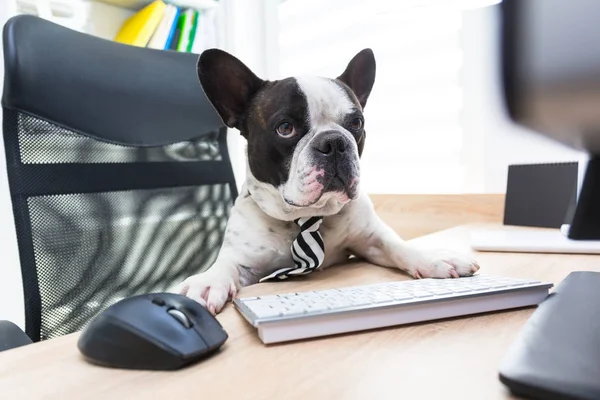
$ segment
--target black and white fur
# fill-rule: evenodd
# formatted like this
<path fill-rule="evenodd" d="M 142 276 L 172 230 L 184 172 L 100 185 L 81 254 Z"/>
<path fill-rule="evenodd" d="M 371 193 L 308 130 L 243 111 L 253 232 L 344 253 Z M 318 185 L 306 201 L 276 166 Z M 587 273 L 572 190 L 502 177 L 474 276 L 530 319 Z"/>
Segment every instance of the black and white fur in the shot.
<path fill-rule="evenodd" d="M 205 93 L 227 126 L 238 129 L 247 140 L 247 177 L 232 210 L 222 247 L 213 266 L 205 272 L 188 278 L 178 286 L 177 291 L 201 303 L 215 315 L 244 286 L 256 283 L 274 270 L 293 265 L 290 248 L 300 229 L 292 220 L 308 216 L 324 216 L 320 231 L 325 244 L 325 257 L 321 269 L 343 262 L 352 255 L 384 267 L 395 267 L 415 277 L 454 278 L 471 275 L 479 269 L 477 263 L 464 255 L 445 252 L 422 251 L 407 244 L 377 216 L 369 198 L 360 188 L 360 159 L 366 139 L 363 111 L 375 80 L 375 58 L 370 48 L 357 53 L 339 78 L 303 77 L 288 78 L 277 81 L 265 81 L 259 78 L 238 59 L 221 50 L 211 49 L 201 54 L 198 64 L 198 76 Z"/>

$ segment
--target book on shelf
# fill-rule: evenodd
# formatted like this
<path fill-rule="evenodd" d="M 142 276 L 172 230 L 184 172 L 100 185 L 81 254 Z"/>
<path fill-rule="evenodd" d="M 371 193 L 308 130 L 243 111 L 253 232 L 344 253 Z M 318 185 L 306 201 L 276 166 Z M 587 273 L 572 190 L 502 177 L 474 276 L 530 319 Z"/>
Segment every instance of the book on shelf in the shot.
<path fill-rule="evenodd" d="M 198 20 L 199 12 L 193 9 L 192 14 L 192 18 L 190 22 L 190 27 L 189 36 L 190 40 L 188 40 L 185 50 L 186 52 L 190 52 L 192 51 L 193 43 L 194 42 L 197 29 Z"/>
<path fill-rule="evenodd" d="M 177 47 L 177 51 L 182 52 L 187 52 L 188 45 L 195 39 L 191 36 L 192 30 L 192 26 L 194 22 L 194 15 L 197 15 L 197 11 L 191 9 L 187 9 L 180 18 L 180 25 L 181 33 Z"/>
<path fill-rule="evenodd" d="M 216 11 L 212 8 L 198 9 L 187 7 L 181 7 L 162 0 L 156 0 L 127 19 L 116 36 L 115 41 L 134 46 L 151 48 L 161 50 L 194 53 L 199 54 L 206 49 L 217 47 L 217 42 L 215 22 L 215 15 Z"/>
<path fill-rule="evenodd" d="M 149 42 L 147 47 L 155 49 L 167 49 L 174 32 L 177 19 L 178 21 L 179 11 L 178 7 L 168 4 L 161 21 Z"/>
<path fill-rule="evenodd" d="M 115 41 L 135 46 L 144 47 L 147 45 L 151 37 L 157 28 L 164 16 L 166 5 L 163 1 L 157 0 L 147 6 L 126 20 L 120 30 L 115 37 Z"/>

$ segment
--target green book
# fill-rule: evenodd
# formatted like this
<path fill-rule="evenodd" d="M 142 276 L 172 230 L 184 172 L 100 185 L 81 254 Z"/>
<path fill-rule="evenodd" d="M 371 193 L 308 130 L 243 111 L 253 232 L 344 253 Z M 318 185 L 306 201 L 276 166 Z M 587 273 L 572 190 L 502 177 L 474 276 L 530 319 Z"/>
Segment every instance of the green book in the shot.
<path fill-rule="evenodd" d="M 194 13 L 192 21 L 192 27 L 190 33 L 189 40 L 187 48 L 187 52 L 192 52 L 192 50 L 196 33 L 198 26 L 199 16 L 199 12 L 195 10 Z"/>
<path fill-rule="evenodd" d="M 187 9 L 180 18 L 179 22 L 181 30 L 181 35 L 180 33 L 179 41 L 177 47 L 177 51 L 182 52 L 187 52 L 188 45 L 190 38 L 190 34 L 192 29 L 195 10 L 191 9 Z"/>

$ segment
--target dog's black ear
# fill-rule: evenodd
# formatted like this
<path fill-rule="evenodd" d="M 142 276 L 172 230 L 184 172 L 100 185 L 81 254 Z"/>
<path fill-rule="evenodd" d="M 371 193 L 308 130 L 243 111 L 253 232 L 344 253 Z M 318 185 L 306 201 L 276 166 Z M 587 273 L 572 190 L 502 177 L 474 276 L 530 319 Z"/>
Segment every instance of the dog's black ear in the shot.
<path fill-rule="evenodd" d="M 200 55 L 197 66 L 197 72 L 202 87 L 207 97 L 216 109 L 223 121 L 228 127 L 240 129 L 240 118 L 245 112 L 253 95 L 260 89 L 264 82 L 253 73 L 247 66 L 234 56 L 224 51 L 217 49 L 210 49 L 205 51 Z"/>
<path fill-rule="evenodd" d="M 375 78 L 376 66 L 374 54 L 372 50 L 368 48 L 361 51 L 354 56 L 347 66 L 344 72 L 337 79 L 344 83 L 353 91 L 362 107 L 364 108 L 373 86 Z"/>

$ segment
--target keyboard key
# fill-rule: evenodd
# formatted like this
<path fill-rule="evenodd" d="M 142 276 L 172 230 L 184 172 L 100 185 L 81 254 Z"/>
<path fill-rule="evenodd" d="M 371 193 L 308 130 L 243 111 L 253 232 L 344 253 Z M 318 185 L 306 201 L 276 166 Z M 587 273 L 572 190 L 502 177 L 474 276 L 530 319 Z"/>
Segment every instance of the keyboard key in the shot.
<path fill-rule="evenodd" d="M 257 298 L 264 302 L 267 301 L 271 301 L 271 300 L 275 301 L 279 301 L 279 297 L 276 295 L 269 295 L 265 296 L 261 296 Z"/>
<path fill-rule="evenodd" d="M 470 287 L 474 290 L 480 290 L 482 289 L 486 290 L 490 288 L 490 286 L 488 283 L 484 282 L 479 282 L 472 284 Z"/>
<path fill-rule="evenodd" d="M 257 305 L 250 308 L 253 313 L 259 318 L 268 318 L 282 315 L 281 311 L 280 311 L 269 306 L 263 306 Z"/>
<path fill-rule="evenodd" d="M 488 286 L 487 285 L 480 287 L 476 286 L 472 286 L 470 289 L 474 292 L 482 292 L 489 291 L 491 288 Z"/>
<path fill-rule="evenodd" d="M 370 304 L 374 303 L 369 299 L 364 297 L 360 298 L 358 298 L 351 300 L 351 305 L 354 306 L 361 306 Z"/>
<path fill-rule="evenodd" d="M 464 293 L 469 292 L 472 290 L 466 287 L 457 287 L 453 289 L 454 294 L 455 293 Z"/>
<path fill-rule="evenodd" d="M 504 284 L 508 287 L 514 287 L 522 286 L 526 285 L 522 282 L 507 282 Z"/>
<path fill-rule="evenodd" d="M 430 289 L 431 292 L 436 295 L 448 295 L 452 294 L 452 290 L 440 288 L 438 289 Z"/>
<path fill-rule="evenodd" d="M 377 294 L 379 295 L 372 296 L 371 299 L 373 303 L 381 303 L 393 301 L 393 298 L 389 296 L 385 295 Z"/>
<path fill-rule="evenodd" d="M 432 297 L 433 295 L 433 293 L 426 291 L 416 291 L 413 293 L 415 297 L 420 298 Z"/>
<path fill-rule="evenodd" d="M 307 308 L 301 305 L 297 305 L 292 307 L 287 307 L 281 311 L 284 316 L 289 316 L 294 315 L 303 314 L 307 312 Z"/>
<path fill-rule="evenodd" d="M 326 302 L 326 304 L 333 310 L 347 307 L 349 305 L 346 301 L 336 300 L 331 300 Z"/>
<path fill-rule="evenodd" d="M 396 301 L 409 300 L 414 298 L 414 296 L 412 294 L 404 292 L 400 292 L 393 295 L 393 299 Z"/>
<path fill-rule="evenodd" d="M 325 304 L 321 303 L 319 304 L 314 304 L 309 306 L 308 305 L 306 309 L 308 313 L 316 312 L 320 312 L 328 310 L 330 308 Z"/>

